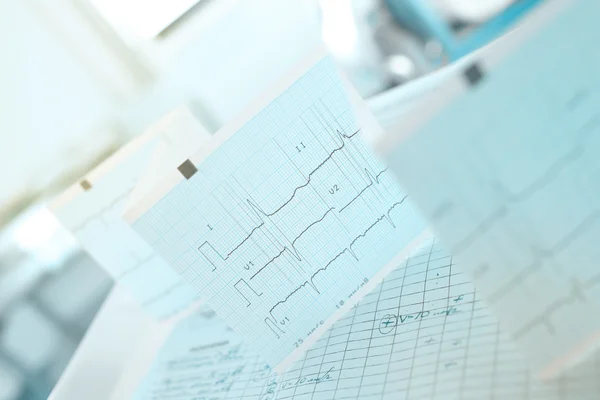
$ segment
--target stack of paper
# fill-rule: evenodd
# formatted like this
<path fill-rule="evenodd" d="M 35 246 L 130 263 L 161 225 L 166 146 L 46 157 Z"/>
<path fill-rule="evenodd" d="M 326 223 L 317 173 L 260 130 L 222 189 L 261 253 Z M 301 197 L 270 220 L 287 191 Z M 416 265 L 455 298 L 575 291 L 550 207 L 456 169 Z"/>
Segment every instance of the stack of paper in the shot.
<path fill-rule="evenodd" d="M 198 297 L 211 307 L 178 323 L 134 395 L 138 399 L 587 399 L 599 399 L 598 355 L 592 354 L 595 347 L 598 278 L 595 263 L 597 164 L 594 155 L 597 52 L 588 53 L 585 42 L 600 35 L 596 25 L 600 7 L 587 1 L 555 1 L 542 5 L 511 34 L 478 53 L 461 74 L 443 84 L 397 128 L 382 134 L 358 96 L 347 86 L 331 59 L 319 53 L 238 119 L 210 138 L 198 139 L 198 151 L 161 162 L 142 154 L 154 139 L 143 139 L 75 187 L 53 209 L 96 258 L 156 314 L 163 317 L 184 310 Z M 151 180 L 134 190 L 144 161 L 150 159 Z M 429 222 L 449 251 L 445 252 L 427 228 Z M 374 145 L 388 164 L 379 161 L 367 143 Z M 473 277 L 477 292 L 461 268 Z"/>
<path fill-rule="evenodd" d="M 125 146 L 75 184 L 49 206 L 65 227 L 71 231 L 85 249 L 115 280 L 133 293 L 150 314 L 158 318 L 167 318 L 188 307 L 199 297 L 189 284 L 180 278 L 151 247 L 142 240 L 121 217 L 126 208 L 131 192 L 145 190 L 162 172 L 171 168 L 176 168 L 178 160 L 186 157 L 192 148 L 197 148 L 211 137 L 186 108 L 181 108 L 166 116 L 142 135 Z"/>

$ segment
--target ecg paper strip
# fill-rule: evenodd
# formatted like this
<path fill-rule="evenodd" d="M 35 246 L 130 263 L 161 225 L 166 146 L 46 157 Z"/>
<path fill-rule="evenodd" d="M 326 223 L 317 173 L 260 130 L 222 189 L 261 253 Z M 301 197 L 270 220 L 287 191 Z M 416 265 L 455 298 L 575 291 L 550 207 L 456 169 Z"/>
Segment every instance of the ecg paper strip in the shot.
<path fill-rule="evenodd" d="M 157 255 L 121 217 L 125 209 L 129 193 L 134 189 L 150 155 L 163 138 L 158 135 L 159 131 L 150 131 L 145 135 L 129 143 L 89 174 L 86 179 L 87 190 L 78 184 L 72 187 L 55 202 L 50 208 L 62 223 L 78 240 L 89 254 L 116 280 L 134 295 L 149 313 L 159 318 L 166 318 L 186 308 L 199 297 L 194 289 L 188 284 Z M 192 141 L 198 145 L 201 141 L 203 131 L 199 129 Z M 178 132 L 180 136 L 191 132 Z M 182 118 L 177 112 L 174 116 Z M 177 140 L 171 137 L 170 141 Z"/>
<path fill-rule="evenodd" d="M 151 371 L 137 392 L 136 400 L 186 400 L 202 398 L 221 399 L 276 399 L 280 400 L 337 399 L 452 399 L 577 400 L 597 399 L 600 394 L 600 356 L 588 361 L 582 368 L 545 385 L 537 381 L 527 369 L 525 360 L 500 331 L 497 321 L 475 293 L 473 287 L 447 254 L 432 241 L 391 274 L 343 318 L 336 323 L 308 352 L 305 356 L 281 376 L 274 375 L 255 352 L 249 351 L 217 317 L 193 316 L 179 325 L 160 353 Z"/>
<path fill-rule="evenodd" d="M 360 139 L 361 128 L 357 124 L 350 101 L 334 63 L 328 58 L 323 58 L 198 165 L 198 171 L 190 179 L 177 182 L 168 193 L 137 218 L 132 225 L 165 260 L 195 285 L 204 300 L 237 332 L 273 366 L 281 368 L 304 350 L 335 321 L 334 314 L 341 315 L 378 281 L 376 276 L 393 267 L 392 258 L 403 259 L 426 228 L 386 169 Z"/>
<path fill-rule="evenodd" d="M 585 357 L 596 346 L 600 331 L 599 311 L 600 287 L 599 259 L 600 215 L 600 114 L 597 109 L 600 102 L 600 53 L 588 44 L 600 39 L 600 2 L 548 2 L 541 10 L 558 10 L 549 24 L 520 42 L 520 46 L 496 65 L 485 63 L 504 47 L 503 40 L 483 52 L 479 68 L 484 74 L 476 84 L 436 115 L 429 115 L 426 121 L 395 148 L 388 150 L 387 161 L 413 199 L 429 219 L 440 238 L 474 278 L 476 286 L 485 295 L 507 330 L 545 377 Z M 406 133 L 401 126 L 393 134 L 399 136 Z M 435 93 L 439 98 L 448 85 Z M 424 102 L 423 111 L 430 106 Z"/>

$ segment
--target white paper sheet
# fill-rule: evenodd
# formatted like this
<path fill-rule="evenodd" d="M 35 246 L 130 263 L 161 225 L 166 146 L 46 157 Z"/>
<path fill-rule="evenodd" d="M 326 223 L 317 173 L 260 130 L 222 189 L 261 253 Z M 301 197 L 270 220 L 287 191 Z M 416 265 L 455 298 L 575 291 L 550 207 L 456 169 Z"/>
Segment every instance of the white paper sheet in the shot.
<path fill-rule="evenodd" d="M 600 53 L 595 44 L 600 38 L 600 3 L 587 1 L 552 1 L 544 4 L 521 23 L 515 31 L 479 52 L 477 64 L 441 87 L 379 143 L 379 148 L 411 197 L 431 222 L 433 228 L 458 260 L 472 275 L 477 288 L 484 294 L 506 329 L 542 375 L 548 377 L 590 355 L 597 346 L 600 333 L 600 272 L 599 267 L 600 205 L 600 131 L 598 107 L 600 103 Z"/>
<path fill-rule="evenodd" d="M 166 318 L 186 308 L 199 298 L 195 290 L 167 265 L 158 254 L 141 239 L 121 217 L 131 192 L 140 181 L 148 162 L 153 161 L 163 169 L 170 167 L 175 168 L 174 160 L 184 160 L 189 154 L 191 148 L 197 148 L 210 137 L 206 130 L 198 123 L 187 109 L 182 108 L 168 115 L 142 135 L 122 148 L 91 172 L 79 183 L 72 186 L 51 205 L 50 209 L 67 229 L 71 231 L 90 255 L 119 283 L 132 293 L 154 317 Z M 157 158 L 153 154 L 162 156 Z"/>

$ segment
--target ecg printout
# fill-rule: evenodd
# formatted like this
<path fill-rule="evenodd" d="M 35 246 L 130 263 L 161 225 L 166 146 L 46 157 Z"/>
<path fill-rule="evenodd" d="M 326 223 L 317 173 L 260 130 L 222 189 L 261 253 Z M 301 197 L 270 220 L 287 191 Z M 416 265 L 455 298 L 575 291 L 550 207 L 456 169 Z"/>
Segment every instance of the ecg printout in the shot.
<path fill-rule="evenodd" d="M 343 318 L 336 323 L 310 350 L 283 375 L 274 375 L 257 354 L 249 350 L 219 318 L 195 315 L 179 324 L 160 352 L 149 374 L 137 391 L 135 400 L 250 399 L 306 400 L 311 399 L 434 399 L 589 400 L 600 397 L 600 357 L 595 357 L 580 368 L 544 386 L 528 371 L 525 360 L 500 330 L 496 319 L 474 291 L 473 287 L 448 255 L 432 241 L 391 274 Z"/>
<path fill-rule="evenodd" d="M 600 52 L 590 44 L 600 40 L 600 3 L 585 1 L 566 2 L 555 1 L 546 3 L 523 24 L 529 28 L 550 17 L 543 27 L 525 36 L 518 30 L 485 50 L 480 63 L 436 92 L 438 100 L 461 83 L 460 94 L 443 111 L 432 114 L 430 101 L 424 101 L 422 126 L 409 133 L 401 126 L 391 136 L 408 138 L 390 149 L 383 148 L 390 166 L 455 257 L 473 275 L 476 286 L 484 294 L 506 329 L 546 377 L 587 356 L 597 343 L 600 333 L 600 280 L 598 239 L 600 235 L 600 112 Z M 504 48 L 517 41 L 517 49 L 500 58 Z M 469 79 L 474 84 L 465 91 Z"/>
<path fill-rule="evenodd" d="M 167 117 L 145 134 L 126 145 L 86 176 L 85 180 L 69 189 L 51 205 L 50 209 L 67 229 L 71 231 L 89 254 L 117 281 L 132 293 L 149 313 L 158 318 L 166 318 L 188 307 L 198 296 L 194 289 L 182 280 L 122 218 L 129 194 L 134 189 L 152 153 L 158 145 L 174 145 L 191 142 L 198 147 L 209 135 L 190 115 L 182 110 L 178 110 Z"/>
<path fill-rule="evenodd" d="M 166 261 L 195 285 L 202 297 L 218 314 L 274 367 L 282 368 L 301 353 L 340 316 L 376 284 L 377 280 L 393 267 L 392 259 L 403 260 L 425 230 L 425 223 L 414 211 L 394 179 L 360 139 L 361 130 L 341 78 L 332 60 L 321 57 L 309 70 L 206 157 L 202 153 L 196 163 L 198 170 L 188 181 L 179 176 L 169 183 L 168 192 L 154 204 L 126 216 L 134 228 Z"/>

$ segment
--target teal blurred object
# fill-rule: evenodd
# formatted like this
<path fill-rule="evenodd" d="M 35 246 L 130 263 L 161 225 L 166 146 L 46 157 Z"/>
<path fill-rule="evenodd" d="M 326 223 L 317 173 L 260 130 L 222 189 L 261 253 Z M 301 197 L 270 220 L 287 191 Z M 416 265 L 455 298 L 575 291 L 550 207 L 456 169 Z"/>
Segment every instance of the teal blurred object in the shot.
<path fill-rule="evenodd" d="M 458 37 L 446 20 L 436 13 L 425 0 L 384 0 L 390 12 L 399 24 L 423 37 L 439 42 L 443 48 L 445 53 L 450 61 L 454 61 L 483 46 L 502 34 L 524 15 L 545 0 L 518 0 L 499 14 L 477 27 L 465 37 Z"/>

